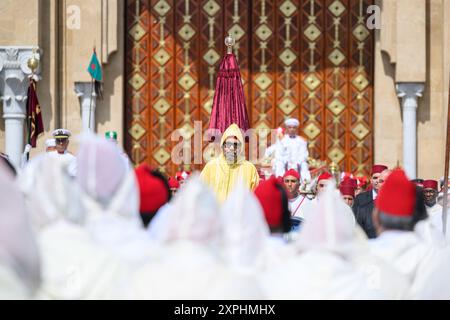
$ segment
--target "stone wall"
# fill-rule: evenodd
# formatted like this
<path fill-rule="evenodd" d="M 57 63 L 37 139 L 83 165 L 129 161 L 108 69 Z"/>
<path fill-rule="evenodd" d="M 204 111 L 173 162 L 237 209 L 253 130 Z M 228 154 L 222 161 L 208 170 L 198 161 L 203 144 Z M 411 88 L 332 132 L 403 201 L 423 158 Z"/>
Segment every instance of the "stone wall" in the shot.
<path fill-rule="evenodd" d="M 443 1 L 439 0 L 430 0 L 427 6 L 427 57 L 426 88 L 418 109 L 418 176 L 437 178 L 443 176 L 444 170 L 446 108 L 444 96 L 448 93 L 449 88 L 444 79 L 450 70 L 448 62 L 444 65 L 444 56 L 449 54 L 444 54 L 444 12 Z"/>
<path fill-rule="evenodd" d="M 2 0 L 0 3 L 0 46 L 8 46 L 12 45 L 23 46 L 34 46 L 38 45 L 39 39 L 39 0 Z M 4 151 L 4 134 L 5 128 L 4 121 L 0 116 L 0 151 Z M 0 114 L 3 114 L 3 110 L 0 103 Z M 16 13 L 20 11 L 20 15 Z"/>
<path fill-rule="evenodd" d="M 62 68 L 62 95 L 61 126 L 65 127 L 75 133 L 82 132 L 80 104 L 74 89 L 74 82 L 90 82 L 90 76 L 86 70 L 95 46 L 99 60 L 103 63 L 104 100 L 97 102 L 96 117 L 96 130 L 100 135 L 109 130 L 117 130 L 119 142 L 122 143 L 123 133 L 123 69 L 124 53 L 123 48 L 124 30 L 123 19 L 124 1 L 112 0 L 93 1 L 77 0 L 66 0 L 61 12 L 66 12 L 62 24 L 62 50 L 61 54 Z M 73 24 L 74 8 L 79 8 L 80 15 L 79 26 Z M 75 151 L 78 144 L 73 140 L 71 148 Z"/>
<path fill-rule="evenodd" d="M 426 86 L 423 97 L 419 99 L 419 106 L 417 112 L 417 143 L 417 176 L 423 178 L 431 178 L 436 179 L 443 176 L 445 145 L 445 134 L 448 86 L 448 75 L 450 71 L 449 45 L 450 27 L 450 1 L 446 0 L 414 1 L 409 2 L 392 0 L 384 0 L 377 3 L 383 7 L 382 22 L 382 29 L 376 33 L 374 132 L 375 139 L 375 162 L 394 166 L 398 163 L 403 165 L 402 136 L 402 111 L 400 101 L 396 96 L 395 83 L 400 82 L 421 82 L 424 78 Z M 416 28 L 424 22 L 424 34 Z M 414 13 L 419 9 L 425 11 L 424 20 L 420 19 L 424 12 Z M 413 26 L 412 21 L 418 24 Z M 425 45 L 420 44 L 425 40 Z"/>
<path fill-rule="evenodd" d="M 100 60 L 103 64 L 104 86 L 104 100 L 97 103 L 96 119 L 98 124 L 96 130 L 101 134 L 109 130 L 117 130 L 119 143 L 123 141 L 123 98 L 124 24 L 124 2 L 117 0 L 88 1 L 84 0 L 1 0 L 0 5 L 0 46 L 21 45 L 39 46 L 42 50 L 41 63 L 41 80 L 38 84 L 38 94 L 42 110 L 45 129 L 45 135 L 38 139 L 38 147 L 32 150 L 31 156 L 44 150 L 45 139 L 51 137 L 51 132 L 57 127 L 66 127 L 76 134 L 82 129 L 80 104 L 74 90 L 74 83 L 78 81 L 91 81 L 87 70 L 94 45 Z M 4 122 L 0 120 L 0 150 L 4 149 Z M 73 140 L 69 148 L 72 153 L 77 151 L 77 142 Z M 76 16 L 79 11 L 79 20 Z"/>

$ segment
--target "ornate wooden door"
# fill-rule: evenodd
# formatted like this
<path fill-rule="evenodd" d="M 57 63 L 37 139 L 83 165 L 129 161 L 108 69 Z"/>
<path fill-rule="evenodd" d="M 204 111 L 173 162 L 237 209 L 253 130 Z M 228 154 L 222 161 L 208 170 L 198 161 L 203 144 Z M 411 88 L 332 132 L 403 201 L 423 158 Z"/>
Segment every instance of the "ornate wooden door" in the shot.
<path fill-rule="evenodd" d="M 194 121 L 200 120 L 203 131 L 207 128 L 219 63 L 224 53 L 224 38 L 229 32 L 236 40 L 235 53 L 239 61 L 252 128 L 263 129 L 276 128 L 288 117 L 297 117 L 301 123 L 300 133 L 309 140 L 310 155 L 314 158 L 337 163 L 344 170 L 368 175 L 373 159 L 373 105 L 374 41 L 373 32 L 366 27 L 366 9 L 374 0 L 127 0 L 126 30 L 126 149 L 135 164 L 147 162 L 171 174 L 180 167 L 172 162 L 171 153 L 178 141 L 170 141 L 173 130 L 182 128 L 182 136 L 189 138 L 194 132 Z"/>

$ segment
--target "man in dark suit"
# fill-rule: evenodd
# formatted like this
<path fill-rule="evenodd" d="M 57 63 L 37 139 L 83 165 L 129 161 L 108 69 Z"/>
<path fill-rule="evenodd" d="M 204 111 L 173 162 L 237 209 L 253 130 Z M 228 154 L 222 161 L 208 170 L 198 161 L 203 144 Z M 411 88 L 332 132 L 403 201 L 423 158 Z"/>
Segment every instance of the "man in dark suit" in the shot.
<path fill-rule="evenodd" d="M 383 165 L 375 165 L 372 167 L 371 184 L 372 188 L 356 196 L 352 208 L 355 215 L 356 220 L 366 233 L 369 238 L 376 238 L 376 231 L 373 222 L 372 218 L 372 214 L 374 207 L 374 201 L 376 198 L 379 190 L 381 186 L 379 182 L 383 183 L 387 176 L 389 172 L 387 166 Z M 383 171 L 387 170 L 385 176 L 381 176 Z M 383 178 L 379 181 L 380 176 Z"/>

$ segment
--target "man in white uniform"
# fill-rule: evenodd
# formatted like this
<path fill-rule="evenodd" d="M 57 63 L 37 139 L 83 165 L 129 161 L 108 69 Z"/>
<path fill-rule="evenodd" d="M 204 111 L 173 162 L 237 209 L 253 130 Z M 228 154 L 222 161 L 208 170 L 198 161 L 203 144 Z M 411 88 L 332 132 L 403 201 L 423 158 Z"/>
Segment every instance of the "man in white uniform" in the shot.
<path fill-rule="evenodd" d="M 303 138 L 297 135 L 297 131 L 299 126 L 299 120 L 291 118 L 285 121 L 286 133 L 283 138 L 277 141 L 275 147 L 270 149 L 275 152 L 274 172 L 276 176 L 282 177 L 287 170 L 292 169 L 296 170 L 300 173 L 302 180 L 310 181 L 311 178 L 307 162 L 307 159 L 309 155 L 307 145 L 307 141 Z"/>
<path fill-rule="evenodd" d="M 67 163 L 68 167 L 67 168 L 70 176 L 75 177 L 77 172 L 77 166 L 76 157 L 67 151 L 67 148 L 69 144 L 69 139 L 71 132 L 66 129 L 61 128 L 54 130 L 52 134 L 55 140 L 56 144 L 56 153 L 50 153 L 50 154 Z"/>

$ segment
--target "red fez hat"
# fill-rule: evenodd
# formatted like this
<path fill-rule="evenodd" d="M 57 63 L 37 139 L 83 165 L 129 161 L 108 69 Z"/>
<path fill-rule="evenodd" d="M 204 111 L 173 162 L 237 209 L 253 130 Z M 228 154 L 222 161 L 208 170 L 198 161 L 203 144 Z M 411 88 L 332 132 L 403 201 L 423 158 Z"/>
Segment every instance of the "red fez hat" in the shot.
<path fill-rule="evenodd" d="M 140 196 L 140 212 L 148 214 L 150 213 L 154 213 L 169 200 L 169 191 L 166 186 L 162 179 L 153 175 L 150 166 L 147 164 L 143 164 L 135 169 L 135 173 L 137 178 L 139 188 Z"/>
<path fill-rule="evenodd" d="M 357 180 L 352 178 L 345 178 L 341 181 L 340 185 L 342 186 L 347 185 L 349 185 L 354 188 L 357 188 L 358 186 Z"/>
<path fill-rule="evenodd" d="M 357 187 L 364 187 L 367 183 L 367 178 L 364 176 L 358 176 L 357 178 L 356 176 L 357 183 Z"/>
<path fill-rule="evenodd" d="M 169 177 L 168 184 L 169 184 L 169 188 L 172 189 L 177 189 L 181 186 L 180 185 L 179 181 L 171 177 Z"/>
<path fill-rule="evenodd" d="M 176 175 L 175 177 L 177 181 L 179 181 L 187 179 L 190 175 L 191 173 L 188 171 L 179 171 L 175 173 L 177 174 Z"/>
<path fill-rule="evenodd" d="M 295 169 L 291 169 L 287 171 L 286 172 L 283 177 L 284 178 L 288 176 L 292 176 L 296 178 L 298 180 L 300 180 L 300 175 Z"/>
<path fill-rule="evenodd" d="M 433 189 L 437 191 L 438 189 L 438 182 L 435 180 L 425 180 L 423 183 L 423 188 L 426 189 Z"/>
<path fill-rule="evenodd" d="M 409 181 L 413 182 L 416 186 L 421 187 L 423 188 L 423 184 L 424 180 L 422 179 L 414 179 Z"/>
<path fill-rule="evenodd" d="M 266 220 L 269 226 L 274 227 L 280 226 L 282 223 L 282 214 L 283 210 L 282 197 L 280 190 L 277 188 L 277 185 L 282 186 L 276 177 L 272 177 L 265 181 L 260 182 L 256 188 L 254 192 L 260 203 L 263 209 Z"/>
<path fill-rule="evenodd" d="M 389 168 L 388 167 L 384 165 L 373 165 L 372 170 L 372 175 L 376 173 L 380 173 L 385 170 Z"/>
<path fill-rule="evenodd" d="M 349 184 L 341 184 L 339 188 L 340 191 L 342 195 L 352 196 L 354 199 L 355 195 L 355 187 Z"/>
<path fill-rule="evenodd" d="M 341 180 L 352 179 L 354 179 L 354 177 L 352 173 L 346 172 L 342 172 L 340 176 Z"/>
<path fill-rule="evenodd" d="M 333 177 L 330 173 L 326 172 L 323 172 L 319 177 L 317 183 L 318 183 L 322 180 L 328 180 L 333 178 Z"/>
<path fill-rule="evenodd" d="M 395 169 L 388 177 L 380 190 L 375 202 L 375 206 L 382 212 L 388 215 L 402 217 L 410 217 L 413 215 L 416 198 L 416 185 L 407 179 L 405 172 L 401 169 Z"/>

